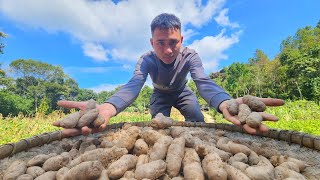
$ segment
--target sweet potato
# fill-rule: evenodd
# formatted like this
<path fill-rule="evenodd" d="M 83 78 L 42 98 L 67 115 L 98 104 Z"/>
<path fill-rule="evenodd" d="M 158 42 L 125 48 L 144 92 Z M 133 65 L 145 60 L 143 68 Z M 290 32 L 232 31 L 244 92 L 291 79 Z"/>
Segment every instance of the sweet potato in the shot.
<path fill-rule="evenodd" d="M 249 165 L 242 162 L 236 161 L 232 161 L 234 162 L 229 163 L 230 165 L 241 171 L 245 173 L 245 171 L 249 166 Z"/>
<path fill-rule="evenodd" d="M 246 122 L 246 118 L 250 115 L 251 111 L 250 107 L 249 106 L 245 104 L 241 104 L 239 107 L 239 111 L 238 115 L 239 121 L 242 123 L 240 124 L 245 124 Z"/>
<path fill-rule="evenodd" d="M 27 172 L 25 173 L 30 175 L 34 178 L 35 178 L 45 173 L 45 169 L 44 171 L 41 167 L 37 166 L 30 166 L 32 167 L 28 167 L 26 171 Z"/>
<path fill-rule="evenodd" d="M 165 135 L 163 135 L 158 132 L 154 130 L 146 130 L 142 132 L 142 137 L 144 140 L 148 145 L 152 145 L 159 139 L 163 136 Z"/>
<path fill-rule="evenodd" d="M 3 177 L 3 180 L 11 180 L 16 179 L 20 176 L 24 174 L 25 174 L 26 170 L 27 170 L 27 166 L 26 162 L 19 160 L 15 161 L 6 169 L 6 170 Z"/>
<path fill-rule="evenodd" d="M 252 179 L 270 180 L 273 180 L 274 178 L 274 168 L 270 161 L 266 158 L 263 156 L 259 156 L 260 160 L 258 164 L 253 166 L 248 167 L 245 171 L 248 177 Z"/>
<path fill-rule="evenodd" d="M 126 148 L 129 152 L 133 148 L 137 138 L 139 135 L 141 131 L 140 130 L 137 126 L 131 126 L 133 127 L 129 127 L 127 130 L 123 130 L 119 133 L 116 133 L 113 135 L 112 142 L 116 144 L 114 145 L 117 147 Z"/>
<path fill-rule="evenodd" d="M 194 179 L 203 180 L 205 179 L 203 169 L 202 170 L 200 159 L 198 155 L 194 149 L 190 148 L 185 148 L 185 154 L 183 160 L 183 168 L 184 178 L 187 179 Z"/>
<path fill-rule="evenodd" d="M 261 101 L 257 98 L 253 96 L 249 95 L 245 95 L 244 97 L 243 95 L 243 103 L 247 104 L 250 108 L 252 111 L 261 112 L 265 111 L 266 109 L 266 105 Z"/>
<path fill-rule="evenodd" d="M 258 128 L 260 126 L 263 119 L 263 117 L 257 112 L 252 112 L 247 116 L 246 120 L 246 124 L 249 124 L 247 125 L 253 128 Z"/>
<path fill-rule="evenodd" d="M 57 154 L 55 153 L 53 153 L 48 155 L 42 154 L 38 155 L 32 158 L 27 162 L 27 166 L 29 167 L 34 166 L 42 166 L 45 161 L 51 157 L 57 156 Z"/>
<path fill-rule="evenodd" d="M 236 154 L 241 152 L 248 156 L 249 154 L 250 156 L 251 151 L 247 146 L 240 144 L 235 143 L 231 141 L 230 140 L 227 144 L 230 150 L 229 152 L 233 154 Z"/>
<path fill-rule="evenodd" d="M 27 174 L 24 174 L 20 176 L 15 180 L 33 180 L 34 179 L 31 175 Z"/>
<path fill-rule="evenodd" d="M 179 137 L 174 139 L 168 149 L 167 155 L 166 158 L 166 162 L 167 166 L 166 170 L 167 174 L 171 177 L 175 177 L 178 176 L 181 166 L 182 161 L 184 156 L 185 140 L 183 137 Z"/>
<path fill-rule="evenodd" d="M 95 120 L 94 120 L 92 124 L 94 126 L 92 127 L 99 128 L 105 121 L 105 120 L 103 116 L 99 114 Z"/>
<path fill-rule="evenodd" d="M 90 110 L 81 116 L 76 126 L 77 128 L 81 128 L 82 127 L 87 126 L 91 123 L 97 118 L 99 113 L 98 109 L 92 109 Z"/>
<path fill-rule="evenodd" d="M 57 171 L 47 171 L 49 172 L 45 172 L 45 173 L 41 175 L 34 179 L 37 180 L 55 180 L 56 179 L 56 175 Z"/>
<path fill-rule="evenodd" d="M 63 180 L 65 175 L 66 175 L 66 174 L 70 169 L 66 167 L 62 167 L 64 168 L 59 169 L 56 174 L 56 180 Z"/>
<path fill-rule="evenodd" d="M 109 180 L 108 173 L 106 169 L 103 169 L 98 179 L 96 180 Z"/>
<path fill-rule="evenodd" d="M 85 161 L 87 162 L 83 162 L 76 166 L 72 168 L 65 174 L 64 179 L 65 180 L 93 180 L 99 178 L 103 169 L 104 169 L 102 164 L 98 161 Z"/>
<path fill-rule="evenodd" d="M 137 166 L 135 172 L 135 178 L 139 180 L 141 180 L 145 178 L 154 180 L 165 174 L 166 168 L 166 163 L 162 160 L 157 160 L 141 165 Z"/>
<path fill-rule="evenodd" d="M 149 153 L 149 157 L 150 161 L 153 161 L 163 159 L 165 158 L 168 150 L 168 148 L 172 141 L 173 140 L 172 137 L 168 136 L 164 136 L 161 138 L 154 144 Z"/>
<path fill-rule="evenodd" d="M 67 165 L 71 160 L 71 156 L 68 154 L 65 153 L 54 157 L 52 157 L 45 161 L 42 167 L 45 171 L 57 171 L 61 168 Z"/>
<path fill-rule="evenodd" d="M 223 163 L 225 171 L 226 169 L 227 175 L 227 179 L 238 180 L 250 180 L 250 178 L 240 170 L 239 170 L 236 168 L 228 164 L 224 163 Z"/>
<path fill-rule="evenodd" d="M 260 159 L 258 155 L 253 151 L 251 151 L 249 156 L 248 157 L 248 164 L 251 165 L 257 165 L 260 161 Z"/>
<path fill-rule="evenodd" d="M 298 167 L 299 168 L 299 172 L 303 171 L 307 166 L 307 164 L 303 161 L 293 158 L 286 156 L 281 155 L 277 156 L 272 156 L 270 159 L 271 163 L 275 166 L 278 166 L 285 162 L 291 162 L 295 163 Z"/>
<path fill-rule="evenodd" d="M 282 166 L 278 166 L 274 168 L 274 171 L 275 179 L 280 180 L 288 178 L 298 179 L 301 180 L 305 180 L 306 178 L 301 174 L 290 169 L 288 169 Z"/>
<path fill-rule="evenodd" d="M 71 168 L 83 162 L 88 161 L 99 161 L 104 165 L 102 166 L 107 167 L 110 162 L 121 157 L 122 156 L 126 154 L 128 154 L 128 150 L 124 148 L 114 147 L 110 148 L 99 148 L 94 150 L 88 151 L 78 157 L 70 162 L 67 167 Z"/>
<path fill-rule="evenodd" d="M 226 152 L 215 147 L 211 145 L 208 145 L 207 147 L 208 153 L 217 153 L 224 162 L 228 160 L 232 155 L 231 153 L 227 152 Z"/>
<path fill-rule="evenodd" d="M 144 154 L 142 154 L 138 157 L 136 166 L 138 166 L 148 163 L 149 161 L 148 155 Z"/>
<path fill-rule="evenodd" d="M 147 153 L 149 149 L 148 145 L 143 139 L 139 139 L 135 142 L 134 146 L 133 151 L 134 154 L 138 156 L 142 154 L 147 154 Z"/>
<path fill-rule="evenodd" d="M 108 175 L 110 179 L 118 179 L 124 175 L 127 170 L 130 170 L 136 167 L 137 161 L 137 157 L 133 155 L 129 154 L 125 155 L 123 155 L 120 159 L 110 164 L 107 170 L 108 171 Z"/>
<path fill-rule="evenodd" d="M 132 179 L 136 176 L 135 175 L 134 171 L 126 171 L 124 175 L 123 174 L 123 178 Z"/>
<path fill-rule="evenodd" d="M 248 158 L 244 153 L 240 152 L 241 153 L 238 153 L 231 157 L 230 158 L 228 161 L 229 164 L 232 164 L 234 162 L 241 162 L 246 163 L 248 162 Z"/>
<path fill-rule="evenodd" d="M 59 126 L 63 127 L 64 128 L 74 128 L 76 127 L 79 120 L 81 116 L 80 112 L 77 112 L 70 114 L 63 118 L 62 120 L 58 121 L 59 122 Z"/>
<path fill-rule="evenodd" d="M 214 153 L 209 153 L 209 154 L 205 156 L 202 162 L 202 166 L 205 174 L 209 180 L 217 179 L 226 180 L 227 178 L 227 173 L 224 169 L 223 166 L 222 161 L 218 154 Z"/>
<path fill-rule="evenodd" d="M 162 113 L 158 113 L 152 120 L 150 126 L 156 129 L 164 129 L 169 127 L 172 126 L 174 121 L 169 117 L 164 116 Z"/>
<path fill-rule="evenodd" d="M 234 116 L 238 114 L 239 110 L 239 106 L 238 102 L 234 99 L 231 99 L 226 101 L 227 103 L 227 108 L 229 113 Z"/>

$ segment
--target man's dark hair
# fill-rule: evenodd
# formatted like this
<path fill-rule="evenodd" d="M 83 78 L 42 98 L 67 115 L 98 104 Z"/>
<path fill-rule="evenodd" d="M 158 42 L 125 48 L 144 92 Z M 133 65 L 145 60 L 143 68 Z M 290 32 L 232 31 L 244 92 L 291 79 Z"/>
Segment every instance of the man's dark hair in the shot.
<path fill-rule="evenodd" d="M 172 14 L 164 13 L 161 14 L 155 17 L 151 23 L 151 29 L 152 35 L 156 28 L 165 29 L 176 29 L 181 30 L 181 23 L 179 19 L 179 18 Z"/>

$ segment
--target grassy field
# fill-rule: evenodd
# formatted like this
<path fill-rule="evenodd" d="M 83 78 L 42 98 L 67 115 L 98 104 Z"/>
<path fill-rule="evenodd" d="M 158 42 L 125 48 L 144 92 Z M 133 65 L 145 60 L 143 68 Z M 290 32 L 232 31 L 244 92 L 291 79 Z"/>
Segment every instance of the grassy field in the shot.
<path fill-rule="evenodd" d="M 279 117 L 279 121 L 275 123 L 271 122 L 266 123 L 269 127 L 281 129 L 294 130 L 316 135 L 320 135 L 320 106 L 311 101 L 297 101 L 293 102 L 288 102 L 283 106 L 275 108 L 268 108 L 266 111 Z M 2 117 L 0 114 L 0 144 L 3 144 L 11 142 L 16 142 L 22 139 L 46 132 L 54 131 L 61 129 L 51 125 L 55 121 L 60 119 L 66 115 L 58 111 L 46 116 L 39 114 L 34 117 L 26 117 L 22 115 L 14 117 Z M 150 113 L 123 112 L 110 120 L 110 123 L 127 122 L 147 121 L 151 119 Z M 228 123 L 222 116 L 222 115 L 213 110 L 211 110 L 205 113 L 205 118 L 206 122 L 212 122 L 212 119 L 219 123 Z M 171 117 L 176 120 L 185 120 L 177 110 L 172 110 Z"/>

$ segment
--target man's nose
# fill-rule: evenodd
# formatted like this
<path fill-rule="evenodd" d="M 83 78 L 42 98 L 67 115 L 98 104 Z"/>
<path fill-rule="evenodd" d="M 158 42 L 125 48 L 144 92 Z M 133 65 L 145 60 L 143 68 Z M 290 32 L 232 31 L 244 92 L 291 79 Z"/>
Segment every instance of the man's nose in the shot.
<path fill-rule="evenodd" d="M 170 47 L 166 47 L 165 50 L 165 54 L 169 55 L 172 54 L 173 51 L 172 50 Z"/>

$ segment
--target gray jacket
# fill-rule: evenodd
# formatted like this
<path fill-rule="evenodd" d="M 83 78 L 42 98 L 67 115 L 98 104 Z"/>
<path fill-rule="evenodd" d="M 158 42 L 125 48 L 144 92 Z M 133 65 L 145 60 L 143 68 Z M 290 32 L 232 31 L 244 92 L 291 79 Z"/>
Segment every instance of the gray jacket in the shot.
<path fill-rule="evenodd" d="M 123 86 L 105 102 L 113 104 L 116 108 L 118 113 L 120 112 L 130 105 L 137 97 L 146 80 L 148 73 L 152 80 L 154 88 L 163 93 L 168 93 L 178 91 L 183 89 L 187 82 L 187 74 L 190 72 L 192 78 L 200 94 L 206 102 L 217 110 L 220 103 L 228 99 L 231 99 L 229 95 L 219 86 L 204 73 L 204 69 L 200 58 L 195 51 L 186 47 L 181 47 L 180 52 L 175 61 L 173 66 L 169 68 L 164 67 L 160 59 L 156 55 L 154 51 L 150 51 L 141 56 L 141 57 L 137 63 L 133 76 L 128 83 Z"/>

